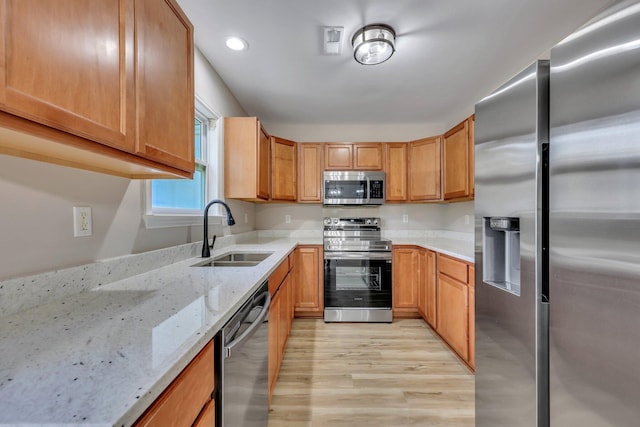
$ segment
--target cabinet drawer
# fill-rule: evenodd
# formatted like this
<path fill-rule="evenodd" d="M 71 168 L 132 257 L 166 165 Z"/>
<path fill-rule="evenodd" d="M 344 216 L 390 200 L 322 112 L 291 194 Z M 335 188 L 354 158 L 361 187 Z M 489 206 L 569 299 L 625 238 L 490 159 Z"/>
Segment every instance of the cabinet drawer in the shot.
<path fill-rule="evenodd" d="M 211 395 L 214 388 L 214 349 L 213 342 L 209 342 L 205 347 L 190 363 L 152 405 L 143 416 L 135 425 L 139 427 L 144 426 L 162 427 L 166 426 L 179 427 L 187 427 L 191 426 L 206 403 L 211 399 Z"/>
<path fill-rule="evenodd" d="M 211 400 L 202 411 L 202 412 L 192 427 L 215 427 L 215 401 Z"/>
<path fill-rule="evenodd" d="M 439 254 L 438 257 L 438 270 L 439 272 L 457 280 L 463 283 L 468 283 L 468 276 L 467 263 L 453 259 Z"/>
<path fill-rule="evenodd" d="M 268 279 L 269 281 L 268 285 L 270 294 L 273 296 L 288 273 L 289 269 L 289 263 L 287 259 L 284 259 Z"/>

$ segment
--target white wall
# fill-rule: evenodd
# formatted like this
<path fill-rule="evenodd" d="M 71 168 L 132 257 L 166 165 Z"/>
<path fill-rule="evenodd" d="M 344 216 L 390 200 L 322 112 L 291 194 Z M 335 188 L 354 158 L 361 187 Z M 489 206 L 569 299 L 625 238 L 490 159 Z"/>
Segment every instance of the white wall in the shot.
<path fill-rule="evenodd" d="M 256 230 L 321 230 L 323 225 L 321 220 L 325 217 L 360 217 L 364 216 L 381 217 L 383 222 L 382 227 L 387 230 L 445 230 L 472 233 L 473 229 L 473 201 L 447 204 L 388 204 L 378 207 L 332 208 L 325 208 L 318 204 L 273 204 L 257 205 L 256 210 Z M 291 223 L 285 223 L 285 215 L 291 215 Z M 409 222 L 403 223 L 403 217 L 406 213 Z M 469 224 L 466 224 L 465 215 L 469 215 Z"/>
<path fill-rule="evenodd" d="M 0 280 L 91 262 L 100 259 L 140 252 L 201 240 L 202 227 L 182 227 L 162 229 L 146 229 L 142 220 L 144 205 L 144 181 L 126 179 L 39 162 L 0 155 Z M 245 116 L 245 112 L 217 74 L 197 50 L 195 60 L 195 92 L 216 112 L 222 115 Z M 231 207 L 238 224 L 233 227 L 214 226 L 212 233 L 235 233 L 254 229 L 255 208 L 251 203 L 231 202 Z M 72 227 L 72 206 L 88 206 L 92 208 L 93 236 L 74 239 Z M 249 222 L 243 221 L 246 212 Z"/>

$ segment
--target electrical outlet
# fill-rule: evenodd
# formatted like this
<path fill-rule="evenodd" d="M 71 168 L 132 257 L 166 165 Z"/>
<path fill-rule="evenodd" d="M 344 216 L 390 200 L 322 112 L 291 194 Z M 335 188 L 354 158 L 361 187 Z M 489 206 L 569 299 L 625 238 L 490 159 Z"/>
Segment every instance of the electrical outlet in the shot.
<path fill-rule="evenodd" d="M 469 216 L 468 214 L 464 216 L 465 223 L 466 225 L 470 224 L 470 214 Z"/>
<path fill-rule="evenodd" d="M 91 207 L 73 207 L 74 237 L 92 236 L 92 226 Z"/>
<path fill-rule="evenodd" d="M 249 221 L 248 213 L 245 213 L 244 216 L 244 221 L 246 225 Z"/>
<path fill-rule="evenodd" d="M 409 219 L 408 214 L 403 214 L 402 217 L 402 222 L 404 223 L 408 223 Z"/>
<path fill-rule="evenodd" d="M 291 215 L 285 215 L 285 223 L 291 223 Z"/>

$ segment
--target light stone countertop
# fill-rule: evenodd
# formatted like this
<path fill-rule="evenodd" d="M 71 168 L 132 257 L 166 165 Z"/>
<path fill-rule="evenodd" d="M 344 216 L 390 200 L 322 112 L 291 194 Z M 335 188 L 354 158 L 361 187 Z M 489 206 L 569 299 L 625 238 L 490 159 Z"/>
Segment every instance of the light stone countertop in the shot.
<path fill-rule="evenodd" d="M 322 244 L 321 237 L 280 238 L 273 236 L 255 238 L 214 251 L 213 256 L 235 251 L 273 252 L 266 260 L 254 267 L 223 267 L 215 268 L 193 267 L 201 258 L 190 258 L 50 302 L 0 318 L 0 425 L 36 425 L 59 426 L 83 425 L 102 426 L 130 426 L 224 325 L 232 315 L 298 244 Z M 392 238 L 394 244 L 420 245 L 473 263 L 472 243 L 443 238 Z"/>
<path fill-rule="evenodd" d="M 475 258 L 474 253 L 473 242 L 464 240 L 444 238 L 445 237 L 417 237 L 413 238 L 409 237 L 394 237 L 396 238 L 391 238 L 393 245 L 414 245 L 438 252 L 473 264 Z"/>

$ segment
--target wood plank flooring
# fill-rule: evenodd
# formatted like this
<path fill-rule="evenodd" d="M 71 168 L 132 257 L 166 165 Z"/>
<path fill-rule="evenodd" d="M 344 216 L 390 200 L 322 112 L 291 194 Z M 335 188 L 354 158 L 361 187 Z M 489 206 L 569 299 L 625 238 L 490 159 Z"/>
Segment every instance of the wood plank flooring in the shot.
<path fill-rule="evenodd" d="M 391 324 L 325 323 L 321 320 L 295 319 L 273 396 L 269 419 L 269 427 L 348 427 L 443 426 L 474 427 L 474 376 L 451 352 L 421 319 L 396 320 Z"/>

